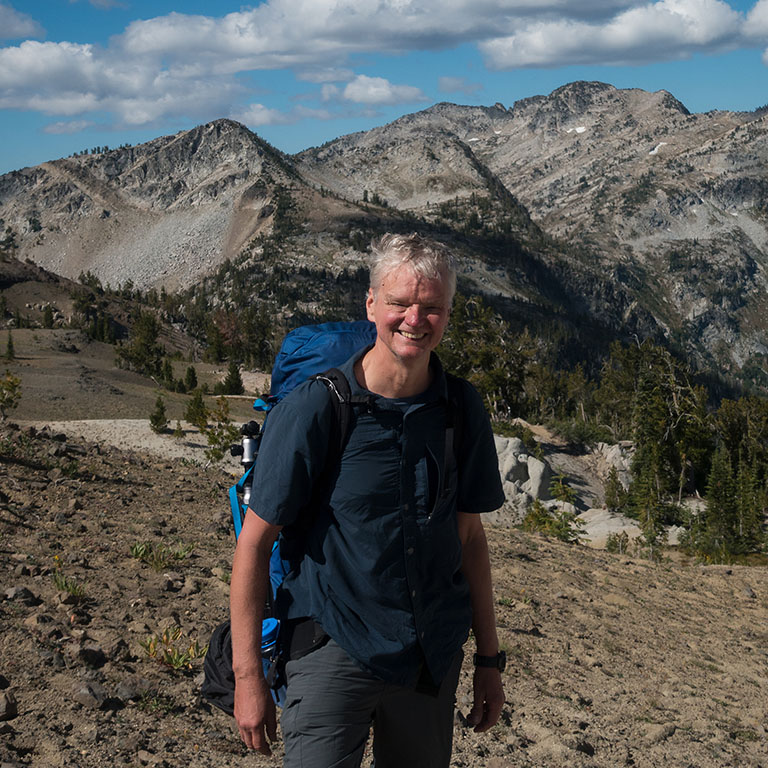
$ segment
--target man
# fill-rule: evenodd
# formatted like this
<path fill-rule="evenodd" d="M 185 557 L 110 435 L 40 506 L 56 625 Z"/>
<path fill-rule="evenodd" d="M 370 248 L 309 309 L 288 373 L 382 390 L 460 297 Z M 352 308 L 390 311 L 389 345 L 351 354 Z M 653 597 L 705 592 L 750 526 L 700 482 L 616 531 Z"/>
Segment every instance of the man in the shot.
<path fill-rule="evenodd" d="M 288 685 L 282 720 L 286 767 L 359 766 L 371 724 L 376 768 L 448 767 L 451 752 L 454 702 L 464 643 L 471 622 L 479 661 L 474 674 L 474 704 L 467 721 L 478 731 L 486 731 L 496 723 L 504 701 L 487 544 L 479 513 L 496 509 L 504 502 L 490 424 L 477 391 L 461 379 L 460 433 L 453 467 L 447 459 L 451 408 L 446 378 L 434 353 L 447 325 L 456 282 L 454 262 L 445 247 L 417 236 L 386 235 L 373 248 L 374 261 L 366 304 L 368 319 L 376 324 L 377 340 L 342 367 L 354 395 L 369 395 L 373 405 L 357 412 L 339 467 L 327 467 L 325 459 L 334 424 L 334 412 L 327 387 L 316 380 L 300 385 L 274 409 L 262 443 L 250 506 L 236 549 L 231 584 L 231 615 L 236 719 L 245 745 L 266 754 L 276 733 L 275 709 L 262 672 L 260 636 L 271 546 L 282 527 L 302 528 L 302 553 L 283 585 L 277 606 L 285 627 L 308 616 L 326 638 L 315 650 L 286 664 Z"/>

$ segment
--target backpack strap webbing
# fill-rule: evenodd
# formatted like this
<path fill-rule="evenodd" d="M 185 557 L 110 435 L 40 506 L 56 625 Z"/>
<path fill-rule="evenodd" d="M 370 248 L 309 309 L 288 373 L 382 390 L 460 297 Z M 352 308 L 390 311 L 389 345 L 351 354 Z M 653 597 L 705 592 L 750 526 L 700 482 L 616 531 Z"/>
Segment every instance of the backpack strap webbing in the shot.
<path fill-rule="evenodd" d="M 354 408 L 362 406 L 369 410 L 373 407 L 373 396 L 353 396 L 348 379 L 338 368 L 332 368 L 324 372 L 311 377 L 311 379 L 320 381 L 328 388 L 336 419 L 336 439 L 332 443 L 336 450 L 335 454 L 329 452 L 326 471 L 334 467 L 340 460 L 346 446 L 350 433 Z"/>
<path fill-rule="evenodd" d="M 445 447 L 443 475 L 444 481 L 442 492 L 447 495 L 453 490 L 458 490 L 450 487 L 450 478 L 454 477 L 458 483 L 458 455 L 463 435 L 463 416 L 464 412 L 463 393 L 463 388 L 461 380 L 452 374 L 446 373 L 446 378 L 448 397 L 447 405 Z M 449 471 L 451 467 L 456 467 L 457 471 L 453 473 Z"/>

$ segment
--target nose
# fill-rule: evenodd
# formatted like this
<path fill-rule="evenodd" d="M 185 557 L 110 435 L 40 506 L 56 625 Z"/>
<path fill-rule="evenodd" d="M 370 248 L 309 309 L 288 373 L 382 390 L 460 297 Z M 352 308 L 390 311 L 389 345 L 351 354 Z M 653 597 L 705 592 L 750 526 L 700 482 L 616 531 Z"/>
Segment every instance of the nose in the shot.
<path fill-rule="evenodd" d="M 424 317 L 424 313 L 419 305 L 417 304 L 409 307 L 406 312 L 406 323 L 412 327 L 418 327 L 422 322 Z"/>

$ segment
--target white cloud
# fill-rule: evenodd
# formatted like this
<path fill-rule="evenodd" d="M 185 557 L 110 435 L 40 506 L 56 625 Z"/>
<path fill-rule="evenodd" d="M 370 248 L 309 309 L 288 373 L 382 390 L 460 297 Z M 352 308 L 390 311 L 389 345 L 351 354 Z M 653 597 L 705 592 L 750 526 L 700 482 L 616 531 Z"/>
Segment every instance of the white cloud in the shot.
<path fill-rule="evenodd" d="M 747 37 L 759 39 L 768 39 L 768 0 L 759 0 L 748 14 L 744 26 L 744 33 Z"/>
<path fill-rule="evenodd" d="M 404 85 L 394 85 L 384 78 L 359 75 L 345 86 L 343 93 L 343 98 L 352 102 L 371 105 L 399 104 L 426 100 L 426 97 L 420 89 L 412 86 Z"/>
<path fill-rule="evenodd" d="M 231 13 L 219 18 L 176 13 L 131 23 L 120 40 L 125 50 L 136 55 L 165 56 L 175 60 L 191 57 L 208 61 L 218 72 L 292 67 L 309 71 L 315 67 L 340 67 L 350 54 L 376 52 L 390 53 L 411 50 L 430 50 L 481 41 L 503 34 L 513 33 L 526 19 L 549 18 L 554 14 L 568 18 L 606 20 L 619 10 L 638 5 L 638 0 L 488 0 L 298 0 L 268 0 L 254 8 Z"/>
<path fill-rule="evenodd" d="M 235 114 L 233 117 L 246 125 L 255 127 L 269 125 L 289 124 L 295 121 L 290 115 L 267 107 L 259 103 L 253 103 L 246 110 Z"/>
<path fill-rule="evenodd" d="M 62 121 L 51 123 L 43 128 L 43 132 L 47 134 L 71 134 L 78 133 L 94 125 L 93 121 L 83 120 L 77 120 L 75 121 Z"/>
<path fill-rule="evenodd" d="M 460 77 L 444 76 L 439 78 L 438 83 L 439 90 L 444 93 L 462 93 L 469 96 L 484 88 L 481 83 L 471 83 Z"/>
<path fill-rule="evenodd" d="M 758 0 L 746 18 L 720 0 L 370 0 L 266 0 L 259 5 L 219 17 L 174 13 L 132 23 L 106 46 L 27 40 L 14 47 L 0 48 L 0 107 L 37 110 L 48 114 L 72 116 L 98 111 L 111 114 L 115 123 L 138 125 L 180 116 L 209 118 L 218 114 L 232 114 L 244 99 L 255 98 L 256 87 L 240 74 L 271 69 L 293 69 L 298 79 L 317 84 L 316 97 L 325 102 L 346 102 L 373 109 L 378 105 L 410 103 L 427 99 L 418 87 L 394 84 L 383 77 L 356 75 L 348 69 L 351 56 L 363 54 L 381 55 L 477 44 L 491 67 L 500 68 L 641 62 L 683 57 L 768 40 L 768 0 Z M 332 119 L 328 110 L 297 108 L 284 113 L 262 103 L 241 108 L 253 125 L 278 124 L 307 118 Z M 0 31 L 30 37 L 43 32 L 34 19 L 0 4 Z M 442 92 L 471 94 L 481 87 L 462 78 L 444 77 L 437 82 Z M 118 0 L 88 0 L 105 8 Z"/>
<path fill-rule="evenodd" d="M 335 100 L 340 98 L 342 93 L 340 88 L 333 84 L 324 84 L 321 89 L 321 99 L 324 101 L 328 101 Z"/>
<path fill-rule="evenodd" d="M 222 113 L 228 110 L 231 102 L 242 90 L 231 80 L 213 76 L 200 77 L 181 72 L 159 69 L 153 61 L 123 59 L 95 46 L 64 43 L 25 41 L 19 46 L 0 49 L 0 108 L 28 109 L 50 114 L 73 115 L 102 110 L 112 113 L 120 122 L 130 125 L 140 125 L 169 116 L 205 116 L 212 110 Z"/>
<path fill-rule="evenodd" d="M 512 35 L 483 43 L 479 46 L 490 66 L 499 69 L 519 67 L 542 67 L 576 64 L 625 64 L 685 58 L 698 51 L 714 52 L 738 45 L 742 26 L 742 16 L 721 0 L 662 0 L 625 11 L 605 23 L 590 23 L 565 19 L 529 23 Z"/>
<path fill-rule="evenodd" d="M 341 82 L 350 80 L 355 75 L 352 71 L 348 69 L 336 67 L 337 68 L 326 68 L 303 71 L 298 73 L 297 78 L 303 81 L 315 83 L 326 83 Z"/>
<path fill-rule="evenodd" d="M 43 37 L 45 33 L 41 25 L 31 17 L 26 14 L 17 11 L 13 8 L 4 4 L 0 4 L 0 39 L 10 40 L 14 39 Z"/>
<path fill-rule="evenodd" d="M 293 124 L 305 119 L 328 120 L 338 117 L 327 110 L 309 108 L 302 105 L 298 105 L 289 111 L 284 112 L 266 107 L 258 102 L 248 106 L 245 110 L 233 112 L 230 117 L 252 127 Z"/>

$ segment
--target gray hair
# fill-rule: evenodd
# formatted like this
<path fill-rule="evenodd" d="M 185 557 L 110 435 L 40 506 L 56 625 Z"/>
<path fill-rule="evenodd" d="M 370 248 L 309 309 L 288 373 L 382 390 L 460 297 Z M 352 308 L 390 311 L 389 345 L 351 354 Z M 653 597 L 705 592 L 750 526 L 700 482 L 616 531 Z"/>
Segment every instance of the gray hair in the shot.
<path fill-rule="evenodd" d="M 443 281 L 449 302 L 452 302 L 456 288 L 456 261 L 447 247 L 443 244 L 426 238 L 416 233 L 408 235 L 396 234 L 386 234 L 371 243 L 372 261 L 370 272 L 370 288 L 374 295 L 386 276 L 402 266 L 409 265 L 419 277 Z"/>

